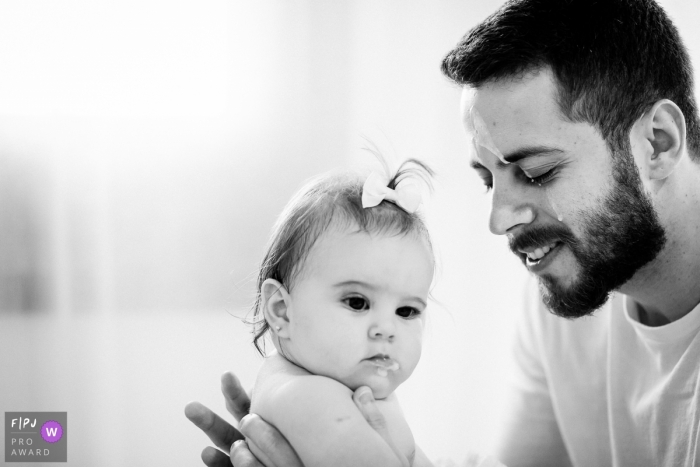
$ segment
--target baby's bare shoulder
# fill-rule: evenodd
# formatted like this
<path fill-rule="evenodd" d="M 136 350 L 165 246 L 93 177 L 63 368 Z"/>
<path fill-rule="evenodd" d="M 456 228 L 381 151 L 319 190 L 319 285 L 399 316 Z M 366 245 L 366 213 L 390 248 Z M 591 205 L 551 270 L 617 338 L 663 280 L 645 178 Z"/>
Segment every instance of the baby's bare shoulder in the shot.
<path fill-rule="evenodd" d="M 300 405 L 338 402 L 339 399 L 351 403 L 352 391 L 344 385 L 328 377 L 315 375 L 291 363 L 279 355 L 274 355 L 265 360 L 259 372 L 253 392 L 251 411 L 265 417 L 264 413 L 284 411 L 290 410 L 290 404 Z"/>

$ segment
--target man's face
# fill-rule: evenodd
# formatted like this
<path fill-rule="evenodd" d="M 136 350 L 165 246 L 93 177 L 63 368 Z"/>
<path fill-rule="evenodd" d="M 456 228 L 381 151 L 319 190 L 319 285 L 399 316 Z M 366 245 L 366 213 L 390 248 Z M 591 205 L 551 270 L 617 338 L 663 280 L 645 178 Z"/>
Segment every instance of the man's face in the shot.
<path fill-rule="evenodd" d="M 473 133 L 475 119 L 480 119 L 477 129 L 481 128 L 471 163 L 492 191 L 491 232 L 508 236 L 511 248 L 531 272 L 538 276 L 545 303 L 556 314 L 571 318 L 586 315 L 603 305 L 611 292 L 630 280 L 640 268 L 655 258 L 664 245 L 664 233 L 649 199 L 643 191 L 632 157 L 620 150 L 613 156 L 595 127 L 587 123 L 573 123 L 562 117 L 556 98 L 556 88 L 550 73 L 546 70 L 522 78 L 491 83 L 476 90 L 464 90 L 462 102 L 462 113 L 466 128 Z"/>

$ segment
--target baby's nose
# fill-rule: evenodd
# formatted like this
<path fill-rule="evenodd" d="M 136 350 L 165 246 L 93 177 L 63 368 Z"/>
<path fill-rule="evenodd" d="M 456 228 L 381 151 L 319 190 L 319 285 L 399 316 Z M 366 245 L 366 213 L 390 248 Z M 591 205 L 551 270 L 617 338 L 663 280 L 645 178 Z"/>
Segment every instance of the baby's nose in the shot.
<path fill-rule="evenodd" d="M 371 338 L 375 339 L 379 339 L 384 338 L 384 339 L 393 340 L 395 336 L 395 326 L 388 320 L 384 320 L 386 321 L 376 323 L 371 326 L 369 330 L 369 334 Z"/>

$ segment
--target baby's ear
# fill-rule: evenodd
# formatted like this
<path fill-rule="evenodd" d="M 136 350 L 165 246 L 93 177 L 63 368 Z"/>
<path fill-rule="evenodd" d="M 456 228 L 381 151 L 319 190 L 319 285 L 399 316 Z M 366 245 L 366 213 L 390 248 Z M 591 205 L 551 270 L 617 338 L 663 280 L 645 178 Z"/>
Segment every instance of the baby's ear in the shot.
<path fill-rule="evenodd" d="M 262 308 L 265 319 L 269 325 L 273 334 L 281 338 L 288 338 L 288 328 L 289 322 L 288 313 L 291 308 L 291 298 L 285 287 L 278 281 L 274 279 L 267 279 L 262 283 L 261 292 L 263 304 Z"/>

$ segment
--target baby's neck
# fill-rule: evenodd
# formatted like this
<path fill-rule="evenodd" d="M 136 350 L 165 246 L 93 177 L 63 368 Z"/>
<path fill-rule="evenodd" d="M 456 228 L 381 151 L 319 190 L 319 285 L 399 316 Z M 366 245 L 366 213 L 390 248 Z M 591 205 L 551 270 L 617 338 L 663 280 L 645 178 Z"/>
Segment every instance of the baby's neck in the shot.
<path fill-rule="evenodd" d="M 315 375 L 310 371 L 285 357 L 281 352 L 276 350 L 267 354 L 265 364 L 266 368 L 266 372 L 273 373 L 282 373 L 291 376 L 304 376 Z M 396 400 L 395 392 L 394 391 L 381 398 L 374 398 L 378 402 L 392 402 Z M 358 388 L 348 388 L 353 392 Z"/>

